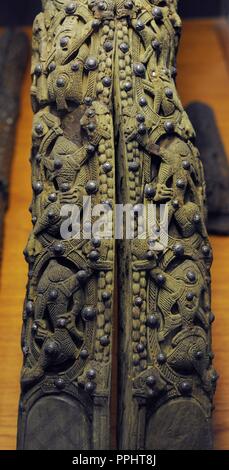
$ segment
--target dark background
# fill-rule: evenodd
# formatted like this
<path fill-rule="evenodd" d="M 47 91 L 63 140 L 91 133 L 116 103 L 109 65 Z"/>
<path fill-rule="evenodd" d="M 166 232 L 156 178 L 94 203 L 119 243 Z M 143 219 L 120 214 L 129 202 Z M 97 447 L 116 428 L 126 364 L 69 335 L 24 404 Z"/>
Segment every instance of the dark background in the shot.
<path fill-rule="evenodd" d="M 41 0 L 1 0 L 0 25 L 22 25 L 31 24 L 36 13 L 38 13 L 41 9 Z M 229 0 L 180 0 L 180 13 L 182 17 L 193 17 L 214 16 L 218 16 L 224 13 L 229 13 Z"/>

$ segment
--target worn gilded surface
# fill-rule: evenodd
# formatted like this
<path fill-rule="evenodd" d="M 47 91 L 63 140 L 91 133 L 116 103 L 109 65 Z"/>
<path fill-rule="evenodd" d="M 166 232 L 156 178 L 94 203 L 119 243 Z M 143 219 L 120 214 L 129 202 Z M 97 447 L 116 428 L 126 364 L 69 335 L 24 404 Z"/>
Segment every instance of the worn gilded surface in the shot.
<path fill-rule="evenodd" d="M 29 266 L 29 279 L 25 304 L 22 343 L 24 356 L 20 410 L 18 447 L 28 449 L 104 449 L 110 447 L 111 344 L 115 257 L 118 263 L 120 317 L 119 447 L 125 449 L 211 449 L 211 408 L 217 375 L 212 365 L 210 327 L 213 317 L 210 306 L 210 269 L 212 257 L 205 226 L 205 189 L 202 166 L 194 141 L 194 132 L 177 94 L 174 80 L 176 75 L 175 60 L 181 25 L 176 1 L 83 0 L 75 2 L 48 0 L 43 2 L 44 10 L 35 20 L 33 33 L 32 98 L 34 112 L 33 143 L 31 156 L 33 195 L 31 208 L 33 227 L 25 253 Z M 92 206 L 100 202 L 113 207 L 115 202 L 137 204 L 167 204 L 169 225 L 169 246 L 153 249 L 153 239 L 120 241 L 115 255 L 113 238 L 109 240 L 63 240 L 60 234 L 61 208 L 65 203 L 81 205 L 85 195 L 92 195 Z"/>

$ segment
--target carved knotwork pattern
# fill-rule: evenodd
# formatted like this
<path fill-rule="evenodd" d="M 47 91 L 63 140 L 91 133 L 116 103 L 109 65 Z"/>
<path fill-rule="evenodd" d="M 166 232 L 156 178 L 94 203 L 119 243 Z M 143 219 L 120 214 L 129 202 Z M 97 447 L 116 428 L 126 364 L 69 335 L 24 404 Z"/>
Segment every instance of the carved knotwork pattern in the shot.
<path fill-rule="evenodd" d="M 33 199 L 31 207 L 33 228 L 25 253 L 30 267 L 30 278 L 25 306 L 25 325 L 23 339 L 25 359 L 21 383 L 27 387 L 51 377 L 58 386 L 70 380 L 84 386 L 89 390 L 105 390 L 109 385 L 111 321 L 114 266 L 114 241 L 62 240 L 60 236 L 60 208 L 66 203 L 82 205 L 83 195 L 92 194 L 93 204 L 104 202 L 114 203 L 115 174 L 114 169 L 115 147 L 118 158 L 122 158 L 124 171 L 128 173 L 127 201 L 134 204 L 167 203 L 169 218 L 169 245 L 159 252 L 151 252 L 147 241 L 133 241 L 131 266 L 132 278 L 132 337 L 133 365 L 131 371 L 135 393 L 158 400 L 185 394 L 194 396 L 201 402 L 208 405 L 217 377 L 212 365 L 210 327 L 213 317 L 210 307 L 210 270 L 212 254 L 205 228 L 205 190 L 202 166 L 198 152 L 194 145 L 194 132 L 177 94 L 175 83 L 176 70 L 175 61 L 181 25 L 176 1 L 120 0 L 109 1 L 85 0 L 74 2 L 46 0 L 44 12 L 35 19 L 33 34 L 32 97 L 34 113 L 32 160 Z"/>

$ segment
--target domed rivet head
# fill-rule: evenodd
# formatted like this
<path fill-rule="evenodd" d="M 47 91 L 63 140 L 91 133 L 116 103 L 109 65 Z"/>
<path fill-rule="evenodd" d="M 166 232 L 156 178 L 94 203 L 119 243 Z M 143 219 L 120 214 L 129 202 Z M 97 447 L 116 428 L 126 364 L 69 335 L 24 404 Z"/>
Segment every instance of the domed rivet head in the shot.
<path fill-rule="evenodd" d="M 68 37 L 62 37 L 60 40 L 60 46 L 62 47 L 66 47 L 68 45 L 69 39 Z"/>
<path fill-rule="evenodd" d="M 87 154 L 89 155 L 93 155 L 95 152 L 95 146 L 94 146 L 90 144 L 88 144 L 86 148 Z"/>
<path fill-rule="evenodd" d="M 66 319 L 64 318 L 59 318 L 57 321 L 57 327 L 62 328 L 64 328 L 66 325 Z"/>
<path fill-rule="evenodd" d="M 184 255 L 184 246 L 180 243 L 178 243 L 174 245 L 173 250 L 175 254 L 175 255 L 179 257 Z"/>
<path fill-rule="evenodd" d="M 131 1 L 127 1 L 124 3 L 124 7 L 127 9 L 132 10 L 133 8 L 133 3 Z"/>
<path fill-rule="evenodd" d="M 87 128 L 90 132 L 94 132 L 96 128 L 96 124 L 94 122 L 90 122 L 87 127 Z"/>
<path fill-rule="evenodd" d="M 74 63 L 71 65 L 71 69 L 73 72 L 77 72 L 79 69 L 79 63 Z"/>
<path fill-rule="evenodd" d="M 87 271 L 83 270 L 79 270 L 76 275 L 77 278 L 79 282 L 85 282 L 87 280 L 88 276 Z"/>
<path fill-rule="evenodd" d="M 141 307 L 143 303 L 143 299 L 140 297 L 136 297 L 135 300 L 135 304 L 136 306 Z"/>
<path fill-rule="evenodd" d="M 203 245 L 202 247 L 202 251 L 203 255 L 207 257 L 208 255 L 209 257 L 210 251 L 211 251 L 209 246 L 207 245 Z"/>
<path fill-rule="evenodd" d="M 212 383 L 216 383 L 218 381 L 219 377 L 218 373 L 215 371 L 213 373 L 212 371 L 211 377 L 211 381 Z"/>
<path fill-rule="evenodd" d="M 110 344 L 110 340 L 108 336 L 106 335 L 105 335 L 100 338 L 100 342 L 101 346 L 105 347 L 109 345 Z"/>
<path fill-rule="evenodd" d="M 146 385 L 151 388 L 153 388 L 155 386 L 156 382 L 156 380 L 154 376 L 148 376 L 146 379 Z"/>
<path fill-rule="evenodd" d="M 33 314 L 34 309 L 34 305 L 32 301 L 28 301 L 26 304 L 25 311 L 26 309 L 26 314 L 29 316 Z"/>
<path fill-rule="evenodd" d="M 56 289 L 52 289 L 49 293 L 49 300 L 56 300 L 58 296 L 58 291 Z"/>
<path fill-rule="evenodd" d="M 201 218 L 199 214 L 198 213 L 194 215 L 193 220 L 194 224 L 199 224 L 201 220 Z"/>
<path fill-rule="evenodd" d="M 140 164 L 137 162 L 130 162 L 128 166 L 129 170 L 129 171 L 136 172 L 139 170 Z"/>
<path fill-rule="evenodd" d="M 158 319 L 156 315 L 154 314 L 147 316 L 147 326 L 152 329 L 157 328 L 158 324 Z"/>
<path fill-rule="evenodd" d="M 88 109 L 87 109 L 85 114 L 89 117 L 94 117 L 96 113 L 95 114 L 95 109 L 94 108 L 90 108 Z"/>
<path fill-rule="evenodd" d="M 54 381 L 56 382 L 54 382 L 57 389 L 62 390 L 65 388 L 65 383 L 64 379 L 59 377 L 59 378 Z"/>
<path fill-rule="evenodd" d="M 138 345 L 137 343 L 136 349 L 139 354 L 142 354 L 140 353 L 144 352 L 145 348 L 143 344 L 139 343 Z"/>
<path fill-rule="evenodd" d="M 57 170 L 61 169 L 63 165 L 62 161 L 60 159 L 56 158 L 55 160 L 54 158 L 54 169 Z"/>
<path fill-rule="evenodd" d="M 95 307 L 91 306 L 88 306 L 84 307 L 81 313 L 82 317 L 85 321 L 92 321 L 96 317 L 97 311 Z"/>
<path fill-rule="evenodd" d="M 189 161 L 188 160 L 184 160 L 182 164 L 183 168 L 186 170 L 190 170 L 190 166 L 191 166 Z"/>
<path fill-rule="evenodd" d="M 35 130 L 35 131 L 39 136 L 43 134 L 44 130 L 42 125 L 43 124 L 39 123 L 37 125 L 36 123 Z"/>
<path fill-rule="evenodd" d="M 155 255 L 153 251 L 149 250 L 148 252 L 147 250 L 146 257 L 149 261 L 150 260 L 154 259 Z"/>
<path fill-rule="evenodd" d="M 112 83 L 112 81 L 110 77 L 104 77 L 102 80 L 103 85 L 106 87 L 110 87 Z"/>
<path fill-rule="evenodd" d="M 38 152 L 38 154 L 36 154 L 35 159 L 36 163 L 39 164 L 41 163 L 41 156 Z"/>
<path fill-rule="evenodd" d="M 49 340 L 45 345 L 44 349 L 46 354 L 51 357 L 56 357 L 59 352 L 59 348 L 56 342 Z"/>
<path fill-rule="evenodd" d="M 32 328 L 32 333 L 36 334 L 34 333 L 36 333 L 38 329 L 38 325 L 34 322 L 32 325 L 31 330 Z"/>
<path fill-rule="evenodd" d="M 140 363 L 139 359 L 134 359 L 133 361 L 133 365 L 137 367 L 137 365 L 138 367 Z"/>
<path fill-rule="evenodd" d="M 89 354 L 87 350 L 86 349 L 82 349 L 80 353 L 81 360 L 82 359 L 84 360 L 88 358 Z"/>
<path fill-rule="evenodd" d="M 126 82 L 124 85 L 124 89 L 127 93 L 128 92 L 132 89 L 132 83 L 130 82 Z"/>
<path fill-rule="evenodd" d="M 174 209 L 179 209 L 179 201 L 175 199 L 175 200 L 172 201 L 172 206 L 173 204 Z"/>
<path fill-rule="evenodd" d="M 145 116 L 144 115 L 139 113 L 139 114 L 136 115 L 136 120 L 141 123 L 145 122 Z"/>
<path fill-rule="evenodd" d="M 29 352 L 29 350 L 28 346 L 24 346 L 22 349 L 23 354 L 25 357 L 28 356 Z"/>
<path fill-rule="evenodd" d="M 112 209 L 113 205 L 112 207 L 112 201 L 106 200 L 105 200 L 101 202 L 103 205 L 107 206 L 107 209 Z"/>
<path fill-rule="evenodd" d="M 194 299 L 195 295 L 193 292 L 188 292 L 186 296 L 186 298 L 188 301 L 192 301 Z"/>
<path fill-rule="evenodd" d="M 142 123 L 141 123 L 138 128 L 138 133 L 141 135 L 145 135 L 147 131 L 147 130 L 146 126 Z"/>
<path fill-rule="evenodd" d="M 48 67 L 48 71 L 51 73 L 52 72 L 56 69 L 56 65 L 55 62 L 51 62 L 53 63 L 50 63 Z"/>
<path fill-rule="evenodd" d="M 99 252 L 95 250 L 92 250 L 88 255 L 89 260 L 93 262 L 97 262 L 99 260 L 100 256 Z"/>
<path fill-rule="evenodd" d="M 198 361 L 203 359 L 204 355 L 202 351 L 197 351 L 195 354 L 195 359 L 198 360 Z"/>
<path fill-rule="evenodd" d="M 102 239 L 93 237 L 91 240 L 92 245 L 97 248 L 101 246 L 101 240 Z"/>
<path fill-rule="evenodd" d="M 187 274 L 187 279 L 191 282 L 196 282 L 196 276 L 195 272 L 191 271 L 188 271 Z"/>
<path fill-rule="evenodd" d="M 173 133 L 174 131 L 174 125 L 172 121 L 166 121 L 164 125 L 165 131 L 169 134 Z"/>
<path fill-rule="evenodd" d="M 86 60 L 84 65 L 86 70 L 91 71 L 93 71 L 97 69 L 98 65 L 98 64 L 97 60 L 93 57 L 88 57 Z"/>
<path fill-rule="evenodd" d="M 161 44 L 158 39 L 154 39 L 152 42 L 152 46 L 155 51 L 159 51 L 161 47 Z"/>
<path fill-rule="evenodd" d="M 171 69 L 171 75 L 173 79 L 175 79 L 177 75 L 177 71 L 176 67 L 172 66 Z"/>
<path fill-rule="evenodd" d="M 140 32 L 141 31 L 145 29 L 145 24 L 140 20 L 138 20 L 135 26 L 136 31 Z"/>
<path fill-rule="evenodd" d="M 101 1 L 98 3 L 98 9 L 101 11 L 106 11 L 107 9 L 107 4 L 105 2 Z"/>
<path fill-rule="evenodd" d="M 89 393 L 93 393 L 94 389 L 95 391 L 96 386 L 93 382 L 89 382 L 85 384 L 85 391 Z"/>
<path fill-rule="evenodd" d="M 96 375 L 96 371 L 93 369 L 89 369 L 91 370 L 87 371 L 87 375 L 86 373 L 88 379 L 91 380 L 95 379 Z"/>
<path fill-rule="evenodd" d="M 192 386 L 190 382 L 185 381 L 183 382 L 179 385 L 180 392 L 184 395 L 188 395 L 191 394 L 192 390 Z"/>
<path fill-rule="evenodd" d="M 89 194 L 95 194 L 98 190 L 97 182 L 92 180 L 91 180 L 86 183 L 86 192 Z"/>
<path fill-rule="evenodd" d="M 76 9 L 76 4 L 73 2 L 70 3 L 66 6 L 65 11 L 67 14 L 71 14 L 70 15 L 75 13 Z"/>
<path fill-rule="evenodd" d="M 159 286 L 163 286 L 165 283 L 166 279 L 164 275 L 162 274 L 158 274 L 156 278 L 157 285 Z"/>
<path fill-rule="evenodd" d="M 59 242 L 55 244 L 54 245 L 53 249 L 55 254 L 58 255 L 62 255 L 64 252 L 64 247 L 62 243 Z"/>
<path fill-rule="evenodd" d="M 165 94 L 167 98 L 172 99 L 173 97 L 173 90 L 170 88 L 166 88 L 165 90 Z"/>
<path fill-rule="evenodd" d="M 65 192 L 69 191 L 70 187 L 70 184 L 66 182 L 67 183 L 62 183 L 60 186 L 60 188 L 61 192 Z"/>
<path fill-rule="evenodd" d="M 182 189 L 186 188 L 185 187 L 185 181 L 183 179 L 179 178 L 176 182 L 176 184 L 177 188 Z"/>
<path fill-rule="evenodd" d="M 33 184 L 33 189 L 36 195 L 40 194 L 43 190 L 43 184 L 39 181 L 35 182 Z"/>
<path fill-rule="evenodd" d="M 108 41 L 105 41 L 103 46 L 105 51 L 108 52 L 112 51 L 113 50 L 113 46 L 112 42 Z"/>
<path fill-rule="evenodd" d="M 94 29 L 98 29 L 100 25 L 100 21 L 98 19 L 94 19 L 96 20 L 93 20 L 92 24 L 92 28 Z"/>
<path fill-rule="evenodd" d="M 140 63 L 135 63 L 133 67 L 134 73 L 137 76 L 141 77 L 145 77 L 146 72 L 146 68 L 145 68 L 144 64 Z"/>
<path fill-rule="evenodd" d="M 110 300 L 111 298 L 111 292 L 107 291 L 104 291 L 102 294 L 102 300 L 105 302 Z"/>
<path fill-rule="evenodd" d="M 161 8 L 160 8 L 156 6 L 155 6 L 152 11 L 152 14 L 156 22 L 160 22 L 163 18 L 163 14 Z"/>
<path fill-rule="evenodd" d="M 112 169 L 112 164 L 108 162 L 107 162 L 105 163 L 104 163 L 102 167 L 104 172 L 107 173 L 109 173 Z"/>
<path fill-rule="evenodd" d="M 162 365 L 163 364 L 166 362 L 166 357 L 163 353 L 159 353 L 157 357 L 157 360 L 158 364 Z"/>
<path fill-rule="evenodd" d="M 141 107 L 145 107 L 147 105 L 147 101 L 145 97 L 141 97 L 139 100 L 139 104 Z"/>
<path fill-rule="evenodd" d="M 92 98 L 88 96 L 84 98 L 84 104 L 87 106 L 91 106 L 92 104 Z"/>
<path fill-rule="evenodd" d="M 57 197 L 56 193 L 51 193 L 50 195 L 49 193 L 48 200 L 51 202 L 56 202 L 57 198 Z"/>
<path fill-rule="evenodd" d="M 38 78 L 42 73 L 42 66 L 39 64 L 37 64 L 34 69 L 34 73 Z"/>
<path fill-rule="evenodd" d="M 120 50 L 124 53 L 127 53 L 129 49 L 129 47 L 127 43 L 121 43 L 119 46 Z"/>
<path fill-rule="evenodd" d="M 65 79 L 62 77 L 58 77 L 58 80 L 57 78 L 56 83 L 57 87 L 61 88 L 64 87 L 65 87 Z"/>
<path fill-rule="evenodd" d="M 155 189 L 148 185 L 147 184 L 144 190 L 145 197 L 149 199 L 153 198 L 155 195 Z"/>
<path fill-rule="evenodd" d="M 211 313 L 210 311 L 209 318 L 209 322 L 212 324 L 215 320 L 215 316 L 212 311 Z"/>

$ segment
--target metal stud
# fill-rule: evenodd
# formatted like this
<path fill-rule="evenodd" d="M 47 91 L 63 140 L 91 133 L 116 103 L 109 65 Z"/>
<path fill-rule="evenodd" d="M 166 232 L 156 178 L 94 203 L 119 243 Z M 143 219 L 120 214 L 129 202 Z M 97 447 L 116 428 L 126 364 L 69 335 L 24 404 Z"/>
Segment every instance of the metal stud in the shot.
<path fill-rule="evenodd" d="M 83 319 L 86 321 L 93 321 L 97 314 L 97 311 L 95 307 L 91 306 L 85 306 L 83 309 L 81 314 Z"/>
<path fill-rule="evenodd" d="M 93 57 L 88 57 L 86 60 L 84 65 L 86 70 L 91 71 L 95 71 L 98 66 L 98 61 Z"/>
<path fill-rule="evenodd" d="M 64 252 L 64 247 L 62 243 L 58 242 L 56 244 L 55 242 L 53 249 L 54 249 L 54 253 L 57 255 L 62 255 Z"/>
<path fill-rule="evenodd" d="M 110 344 L 110 340 L 108 336 L 106 335 L 105 335 L 101 337 L 100 340 L 100 344 L 104 347 L 108 346 Z"/>
<path fill-rule="evenodd" d="M 37 193 L 37 195 L 40 194 L 43 190 L 43 186 L 42 182 L 38 181 L 37 181 L 33 183 L 33 189 L 36 195 Z"/>
<path fill-rule="evenodd" d="M 63 378 L 59 377 L 59 378 L 54 381 L 56 382 L 54 382 L 57 389 L 62 390 L 65 388 L 65 382 Z"/>
<path fill-rule="evenodd" d="M 94 194 L 96 193 L 98 189 L 97 182 L 92 180 L 91 180 L 86 183 L 86 190 L 88 194 Z"/>

